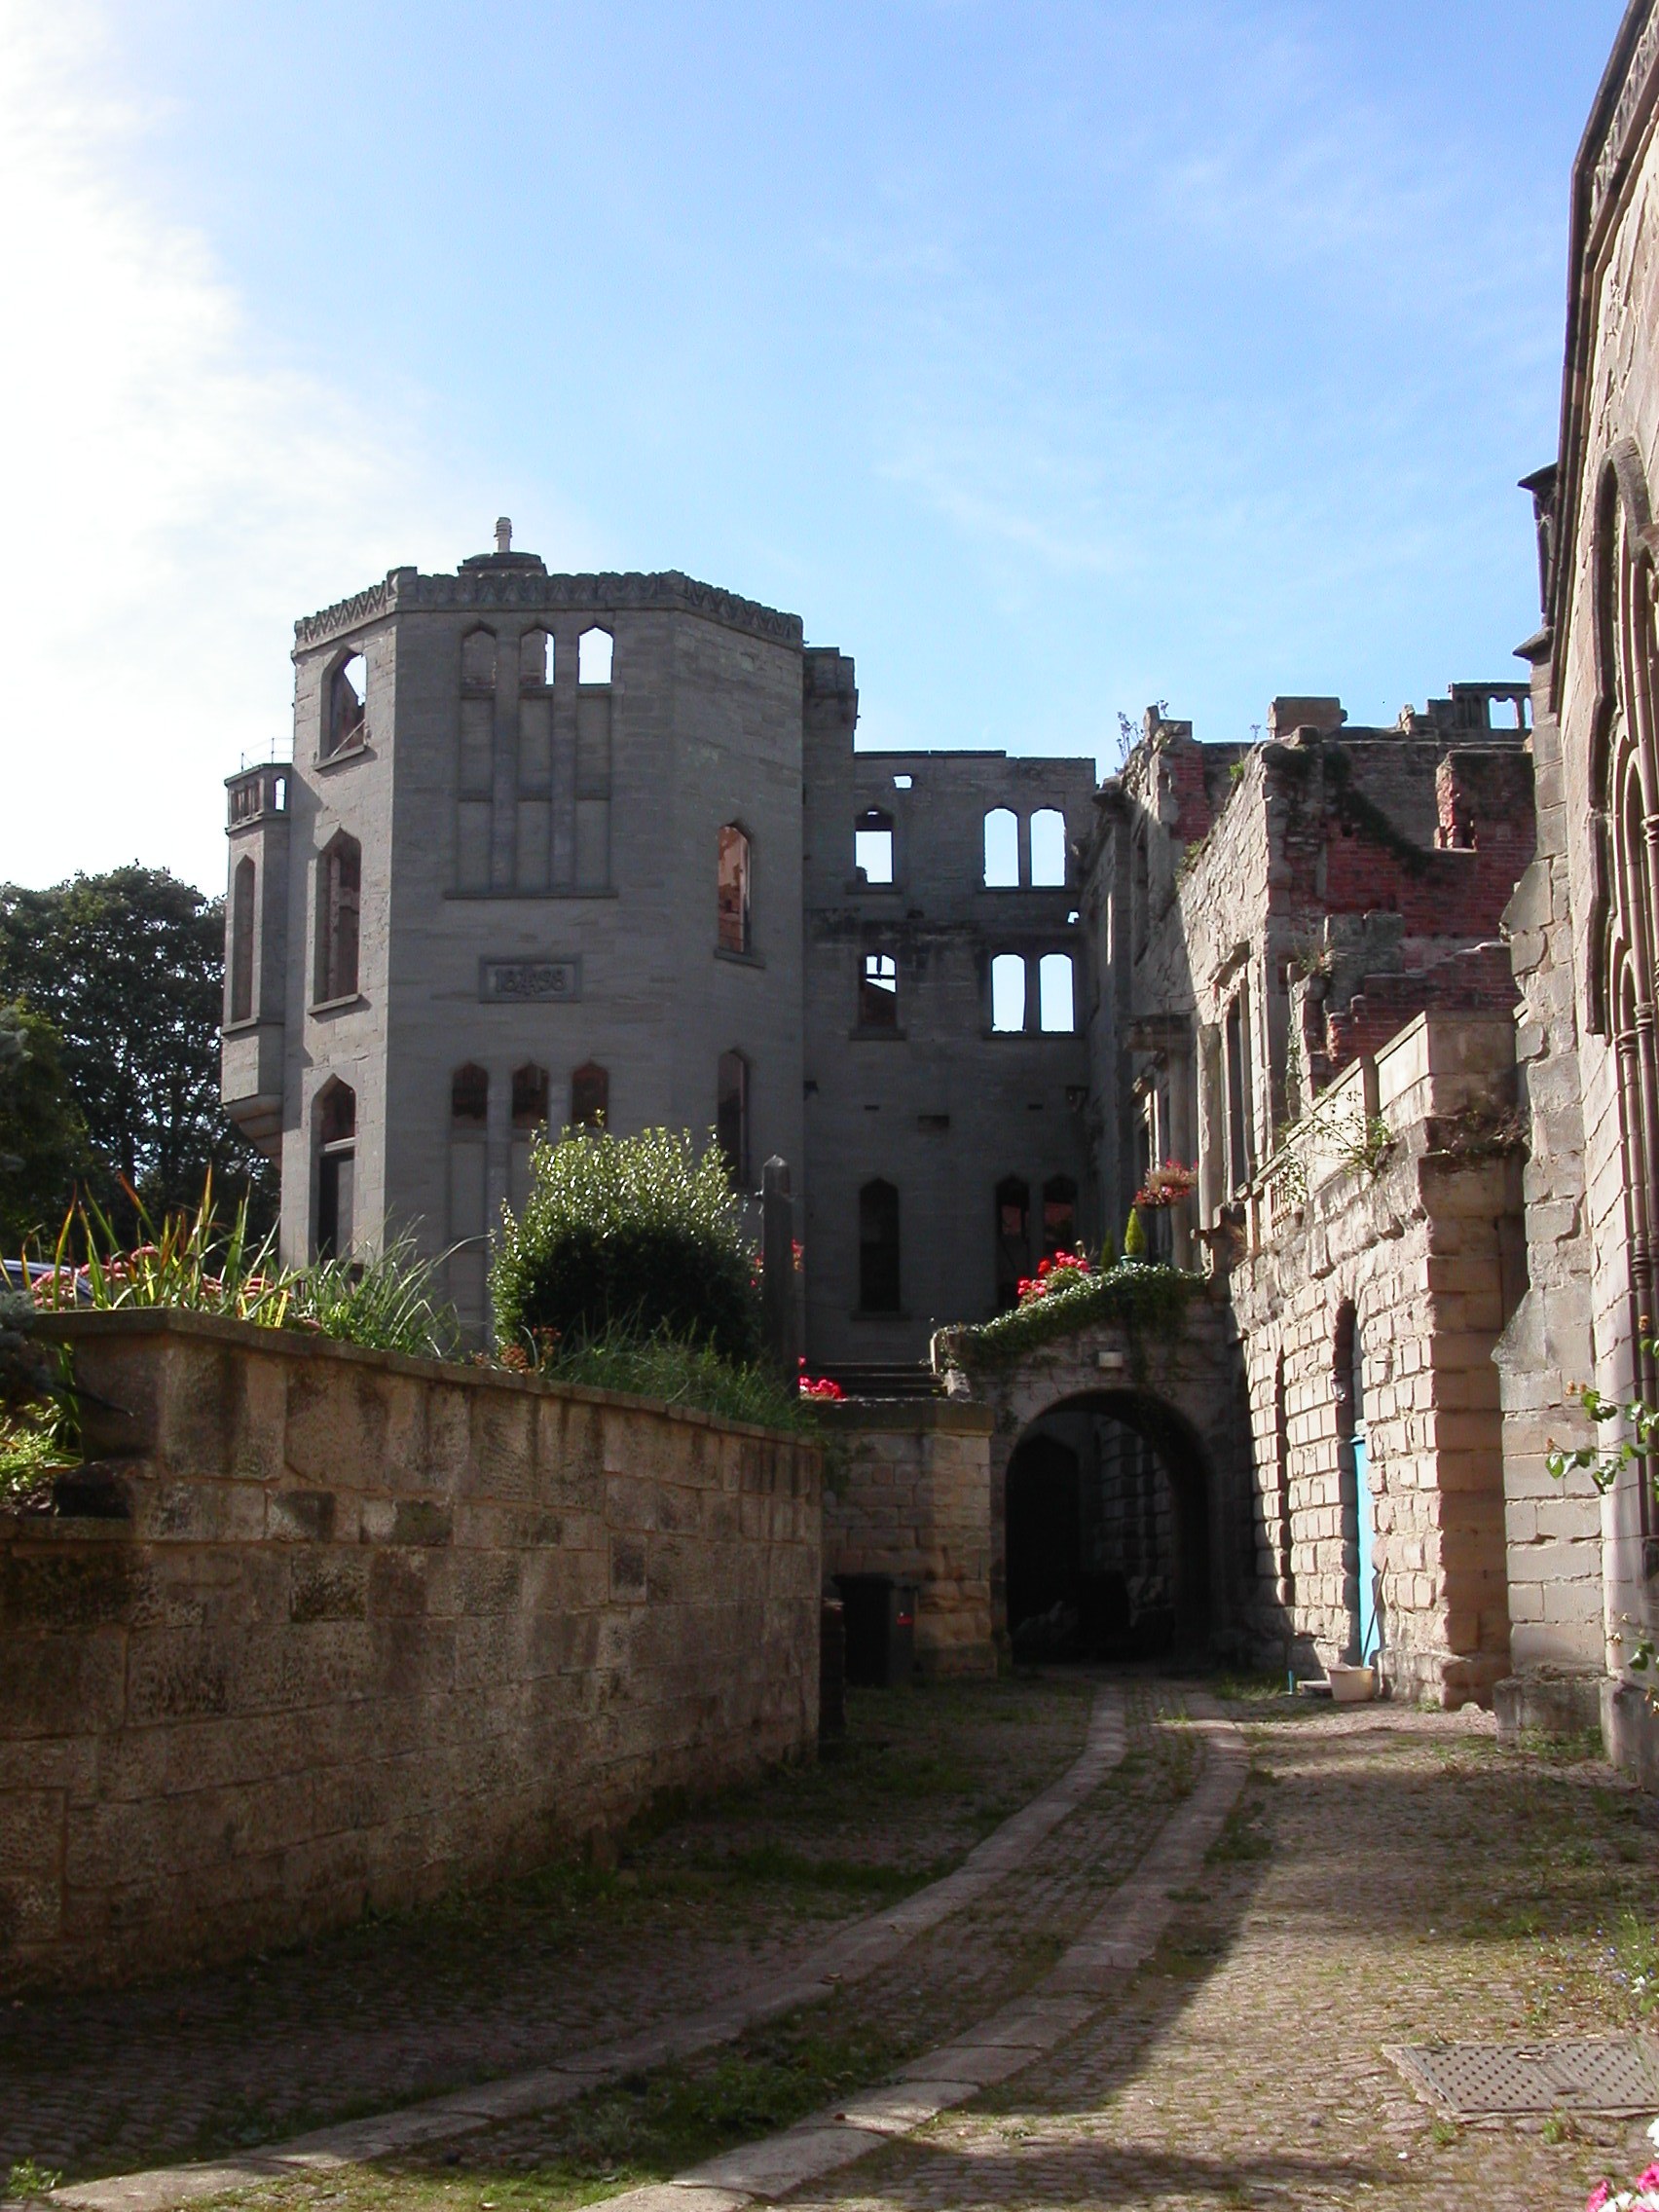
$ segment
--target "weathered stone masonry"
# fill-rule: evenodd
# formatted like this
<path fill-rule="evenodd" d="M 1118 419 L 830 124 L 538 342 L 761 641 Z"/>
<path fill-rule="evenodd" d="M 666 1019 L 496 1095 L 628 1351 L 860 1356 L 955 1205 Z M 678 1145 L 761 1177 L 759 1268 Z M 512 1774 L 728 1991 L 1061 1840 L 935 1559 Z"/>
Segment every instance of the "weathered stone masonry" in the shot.
<path fill-rule="evenodd" d="M 812 1747 L 816 1735 L 821 1497 L 816 1446 L 695 1415 L 491 1372 L 429 1365 L 194 1315 L 121 1313 L 64 1317 L 55 1328 L 72 1346 L 92 1460 L 51 1514 L 0 1517 L 0 1982 L 107 1978 L 282 1940 L 529 1862 L 623 1823 L 660 1789 L 709 1788 Z"/>

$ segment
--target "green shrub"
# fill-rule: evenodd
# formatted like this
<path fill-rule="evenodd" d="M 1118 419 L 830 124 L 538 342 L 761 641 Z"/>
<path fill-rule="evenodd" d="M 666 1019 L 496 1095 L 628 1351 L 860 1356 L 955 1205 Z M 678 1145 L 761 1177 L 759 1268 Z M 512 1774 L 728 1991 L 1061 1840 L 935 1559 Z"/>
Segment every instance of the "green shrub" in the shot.
<path fill-rule="evenodd" d="M 537 1144 L 533 1154 L 531 1192 L 521 1218 L 506 1217 L 491 1279 L 498 1344 L 523 1346 L 551 1331 L 561 1352 L 609 1339 L 666 1337 L 698 1346 L 741 1367 L 755 1363 L 761 1350 L 761 1312 L 756 1257 L 744 1235 L 739 1208 L 719 1154 L 712 1144 L 699 1155 L 689 1135 L 659 1128 L 622 1139 L 604 1132 L 566 1132 L 556 1144 Z"/>
<path fill-rule="evenodd" d="M 1179 1336 L 1189 1302 L 1205 1288 L 1203 1276 L 1168 1266 L 1126 1259 L 1111 1267 L 1062 1279 L 1061 1287 L 982 1323 L 949 1331 L 944 1340 L 946 1359 L 967 1371 L 989 1370 L 1010 1365 L 1048 1343 L 1058 1341 L 1095 1323 L 1121 1323 L 1134 1339 L 1142 1335 L 1164 1339 Z"/>
<path fill-rule="evenodd" d="M 332 1258 L 316 1262 L 288 1279 L 289 1304 L 284 1326 L 311 1329 L 338 1341 L 435 1361 L 460 1357 L 461 1329 L 453 1309 L 435 1293 L 435 1276 L 442 1260 L 423 1257 L 410 1235 L 396 1237 L 379 1253 L 349 1260 Z"/>
<path fill-rule="evenodd" d="M 626 1335 L 573 1344 L 541 1362 L 538 1372 L 548 1379 L 691 1407 L 727 1419 L 813 1434 L 820 1428 L 816 1410 L 767 1367 L 735 1364 L 711 1351 L 662 1335 L 649 1340 Z"/>

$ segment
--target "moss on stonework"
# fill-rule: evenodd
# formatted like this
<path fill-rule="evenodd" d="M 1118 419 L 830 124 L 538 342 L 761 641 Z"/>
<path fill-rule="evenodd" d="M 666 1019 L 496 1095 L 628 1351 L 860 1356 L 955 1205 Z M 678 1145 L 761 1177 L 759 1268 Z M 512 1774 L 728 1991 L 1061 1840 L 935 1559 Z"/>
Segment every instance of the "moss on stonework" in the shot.
<path fill-rule="evenodd" d="M 1204 1276 L 1166 1265 L 1124 1260 L 980 1324 L 952 1330 L 943 1339 L 945 1360 L 970 1372 L 1008 1367 L 1037 1348 L 1101 1323 L 1121 1324 L 1134 1340 L 1143 1333 L 1172 1338 L 1180 1333 L 1189 1302 L 1204 1288 Z"/>

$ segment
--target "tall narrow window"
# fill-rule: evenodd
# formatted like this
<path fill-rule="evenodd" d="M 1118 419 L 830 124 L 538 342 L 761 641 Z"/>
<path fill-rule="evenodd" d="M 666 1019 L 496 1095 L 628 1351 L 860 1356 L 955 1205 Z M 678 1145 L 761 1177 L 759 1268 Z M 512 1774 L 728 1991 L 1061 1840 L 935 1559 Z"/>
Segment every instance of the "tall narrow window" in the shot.
<path fill-rule="evenodd" d="M 1131 847 L 1131 957 L 1138 960 L 1146 951 L 1150 933 L 1150 875 L 1147 829 L 1143 825 L 1133 839 Z"/>
<path fill-rule="evenodd" d="M 717 1141 L 735 1187 L 747 1191 L 750 1181 L 750 1067 L 743 1054 L 734 1051 L 722 1053 L 719 1060 L 717 1105 Z"/>
<path fill-rule="evenodd" d="M 897 962 L 895 956 L 879 953 L 867 953 L 863 957 L 859 1002 L 859 1027 L 894 1030 L 898 1024 L 898 982 Z"/>
<path fill-rule="evenodd" d="M 488 1125 L 489 1077 L 484 1067 L 468 1062 L 454 1073 L 451 1088 L 451 1119 L 456 1125 L 481 1129 Z"/>
<path fill-rule="evenodd" d="M 718 844 L 717 908 L 718 946 L 724 951 L 747 955 L 752 949 L 752 862 L 750 838 L 735 823 L 720 828 Z"/>
<path fill-rule="evenodd" d="M 578 681 L 581 685 L 609 685 L 612 681 L 613 655 L 613 641 L 610 633 L 598 626 L 583 632 L 578 642 Z"/>
<path fill-rule="evenodd" d="M 983 826 L 983 881 L 988 888 L 1016 888 L 1020 881 L 1018 825 L 1017 817 L 1011 809 L 999 808 L 986 813 Z"/>
<path fill-rule="evenodd" d="M 1066 832 L 1064 815 L 1058 809 L 1042 809 L 1031 815 L 1029 827 L 1032 886 L 1040 887 L 1065 887 L 1068 875 Z"/>
<path fill-rule="evenodd" d="M 366 701 L 366 660 L 360 652 L 351 654 L 335 669 L 328 682 L 324 708 L 322 754 L 326 758 L 346 747 L 362 741 L 365 734 Z"/>
<path fill-rule="evenodd" d="M 991 1028 L 998 1033 L 1018 1033 L 1024 1030 L 1026 1023 L 1026 964 L 1022 955 L 999 954 L 991 960 Z"/>
<path fill-rule="evenodd" d="M 590 1061 L 574 1070 L 571 1080 L 571 1127 L 604 1128 L 608 1115 L 608 1073 L 604 1067 Z"/>
<path fill-rule="evenodd" d="M 1042 956 L 1039 966 L 1039 1010 L 1041 1030 L 1050 1033 L 1071 1033 L 1075 1028 L 1074 974 L 1072 956 L 1067 953 L 1050 953 Z"/>
<path fill-rule="evenodd" d="M 521 690 L 534 691 L 550 686 L 554 681 L 554 640 L 549 632 L 534 628 L 523 635 L 520 645 Z"/>
<path fill-rule="evenodd" d="M 450 1089 L 448 1238 L 452 1247 L 447 1264 L 449 1294 L 461 1321 L 469 1334 L 483 1330 L 486 1310 L 488 1202 L 487 1183 L 490 1079 L 485 1067 L 469 1061 L 453 1071 Z"/>
<path fill-rule="evenodd" d="M 348 1257 L 354 1244 L 354 1158 L 356 1100 L 352 1088 L 335 1078 L 318 1092 L 314 1113 L 318 1161 L 318 1191 L 315 1246 L 318 1258 Z"/>
<path fill-rule="evenodd" d="M 509 1163 L 509 1200 L 515 1219 L 523 1216 L 530 1195 L 532 1162 L 535 1144 L 547 1134 L 550 1086 L 547 1070 L 532 1063 L 515 1070 L 511 1080 L 511 1130 Z"/>
<path fill-rule="evenodd" d="M 252 857 L 242 857 L 234 871 L 232 903 L 229 1019 L 234 1023 L 250 1019 L 253 1012 L 254 953 L 256 871 Z"/>
<path fill-rule="evenodd" d="M 1048 1179 L 1043 1185 L 1043 1256 L 1051 1259 L 1056 1252 L 1076 1250 L 1078 1186 L 1070 1177 L 1059 1176 Z"/>
<path fill-rule="evenodd" d="M 859 1194 L 860 1265 L 860 1308 L 866 1313 L 897 1313 L 901 1309 L 900 1205 L 898 1190 L 892 1183 L 877 1179 L 864 1185 Z"/>
<path fill-rule="evenodd" d="M 548 1120 L 549 1081 L 546 1069 L 532 1064 L 520 1068 L 513 1073 L 511 1094 L 511 1119 L 514 1129 L 531 1130 L 545 1127 Z"/>
<path fill-rule="evenodd" d="M 359 942 L 361 858 L 359 843 L 343 831 L 334 836 L 319 858 L 317 873 L 317 937 L 315 997 L 320 1004 L 355 996 L 359 987 Z"/>
<path fill-rule="evenodd" d="M 1016 1178 L 1006 1178 L 996 1186 L 994 1198 L 996 1283 L 996 1301 L 999 1311 L 1017 1306 L 1019 1282 L 1031 1274 L 1030 1231 L 1030 1194 L 1028 1184 Z"/>
<path fill-rule="evenodd" d="M 1250 1066 L 1246 994 L 1241 988 L 1229 1005 L 1225 1022 L 1225 1047 L 1227 1100 L 1228 1179 L 1230 1192 L 1238 1192 L 1247 1186 L 1252 1170 L 1250 1147 Z"/>
<path fill-rule="evenodd" d="M 870 885 L 891 885 L 894 880 L 894 832 L 892 816 L 872 807 L 858 817 L 855 826 L 855 874 Z"/>

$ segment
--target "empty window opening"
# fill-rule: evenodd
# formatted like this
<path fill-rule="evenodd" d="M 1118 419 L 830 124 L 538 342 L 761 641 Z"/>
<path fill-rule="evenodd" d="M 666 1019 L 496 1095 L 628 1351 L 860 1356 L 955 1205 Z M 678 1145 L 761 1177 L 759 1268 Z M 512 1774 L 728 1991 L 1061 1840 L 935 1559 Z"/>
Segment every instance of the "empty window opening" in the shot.
<path fill-rule="evenodd" d="M 1071 1033 L 1075 1028 L 1074 962 L 1070 953 L 1050 953 L 1042 956 L 1039 966 L 1039 998 L 1040 1025 L 1043 1031 L 1051 1033 Z"/>
<path fill-rule="evenodd" d="M 1147 833 L 1144 827 L 1134 839 L 1131 849 L 1131 957 L 1138 960 L 1146 950 L 1150 928 L 1150 876 Z"/>
<path fill-rule="evenodd" d="M 859 997 L 859 1024 L 863 1027 L 893 1029 L 898 1025 L 898 977 L 896 957 L 887 954 L 871 953 L 864 956 Z"/>
<path fill-rule="evenodd" d="M 318 861 L 316 1001 L 325 1003 L 354 996 L 358 989 L 361 856 L 358 843 L 343 831 L 329 843 Z"/>
<path fill-rule="evenodd" d="M 998 808 L 986 814 L 983 827 L 984 866 L 983 880 L 986 887 L 997 888 L 1018 887 L 1020 879 L 1018 819 L 1012 810 Z"/>
<path fill-rule="evenodd" d="M 1076 1250 L 1078 1192 L 1075 1180 L 1061 1176 L 1048 1179 L 1043 1185 L 1043 1257 L 1051 1258 L 1059 1251 L 1070 1252 Z"/>
<path fill-rule="evenodd" d="M 354 1234 L 354 1152 L 356 1102 L 354 1090 L 336 1079 L 327 1084 L 318 1095 L 315 1116 L 318 1156 L 318 1190 L 315 1247 L 318 1258 L 346 1257 L 352 1249 Z"/>
<path fill-rule="evenodd" d="M 719 1060 L 716 1131 L 718 1145 L 735 1187 L 746 1191 L 750 1182 L 750 1066 L 742 1053 L 731 1050 L 721 1054 Z"/>
<path fill-rule="evenodd" d="M 1031 884 L 1038 887 L 1064 887 L 1067 881 L 1068 866 L 1065 819 L 1058 809 L 1043 809 L 1032 814 L 1029 825 Z"/>
<path fill-rule="evenodd" d="M 464 688 L 477 691 L 494 689 L 497 676 L 497 641 L 493 631 L 480 627 L 468 633 L 461 644 L 461 682 Z"/>
<path fill-rule="evenodd" d="M 533 630 L 526 633 L 521 642 L 521 687 L 528 690 L 543 688 L 552 685 L 554 679 L 554 640 L 550 633 L 540 630 Z"/>
<path fill-rule="evenodd" d="M 1488 718 L 1489 727 L 1495 730 L 1525 730 L 1530 727 L 1530 698 L 1524 696 L 1506 698 L 1491 697 L 1488 702 Z"/>
<path fill-rule="evenodd" d="M 1015 1033 L 1024 1031 L 1026 1014 L 1026 964 L 1022 955 L 1001 954 L 993 958 L 991 964 L 991 1027 L 996 1033 Z"/>
<path fill-rule="evenodd" d="M 1251 1173 L 1250 1135 L 1250 1079 L 1248 1026 L 1245 994 L 1240 990 L 1228 1007 L 1224 1030 L 1227 1100 L 1228 1179 L 1230 1191 L 1238 1192 L 1247 1185 Z"/>
<path fill-rule="evenodd" d="M 250 1019 L 253 1012 L 254 946 L 256 873 L 253 859 L 245 857 L 238 863 L 233 879 L 229 1019 L 234 1023 Z"/>
<path fill-rule="evenodd" d="M 1031 1273 L 1030 1234 L 1030 1194 L 1028 1184 L 1016 1178 L 1006 1178 L 996 1186 L 994 1197 L 996 1301 L 998 1310 L 1012 1309 L 1018 1302 L 1018 1284 Z"/>
<path fill-rule="evenodd" d="M 913 783 L 912 775 L 901 773 L 894 776 L 893 780 L 895 789 L 904 791 L 911 790 Z"/>
<path fill-rule="evenodd" d="M 874 885 L 890 885 L 894 880 L 894 841 L 892 817 L 880 810 L 871 808 L 859 816 L 855 825 L 855 871 L 865 882 Z"/>
<path fill-rule="evenodd" d="M 717 921 L 719 948 L 728 952 L 747 953 L 752 950 L 752 846 L 746 831 L 730 823 L 719 830 L 718 844 Z"/>
<path fill-rule="evenodd" d="M 453 1074 L 451 1091 L 451 1117 L 454 1124 L 481 1129 L 488 1124 L 489 1077 L 486 1070 L 475 1063 L 466 1063 Z"/>
<path fill-rule="evenodd" d="M 596 627 L 582 633 L 578 645 L 578 682 L 583 685 L 607 685 L 612 682 L 613 639 L 608 631 Z"/>
<path fill-rule="evenodd" d="M 363 739 L 366 708 L 366 662 L 362 653 L 353 653 L 336 669 L 329 682 L 323 751 L 325 756 Z"/>
<path fill-rule="evenodd" d="M 605 1067 L 590 1061 L 575 1069 L 571 1076 L 571 1126 L 580 1128 L 604 1128 L 608 1118 L 608 1073 Z"/>
<path fill-rule="evenodd" d="M 897 1313 L 901 1308 L 900 1196 L 894 1184 L 878 1179 L 863 1185 L 859 1197 L 860 1258 L 860 1309 L 870 1313 Z"/>
<path fill-rule="evenodd" d="M 550 1088 L 547 1070 L 530 1063 L 513 1072 L 511 1091 L 511 1116 L 513 1128 L 521 1130 L 531 1130 L 543 1127 L 547 1124 Z"/>

